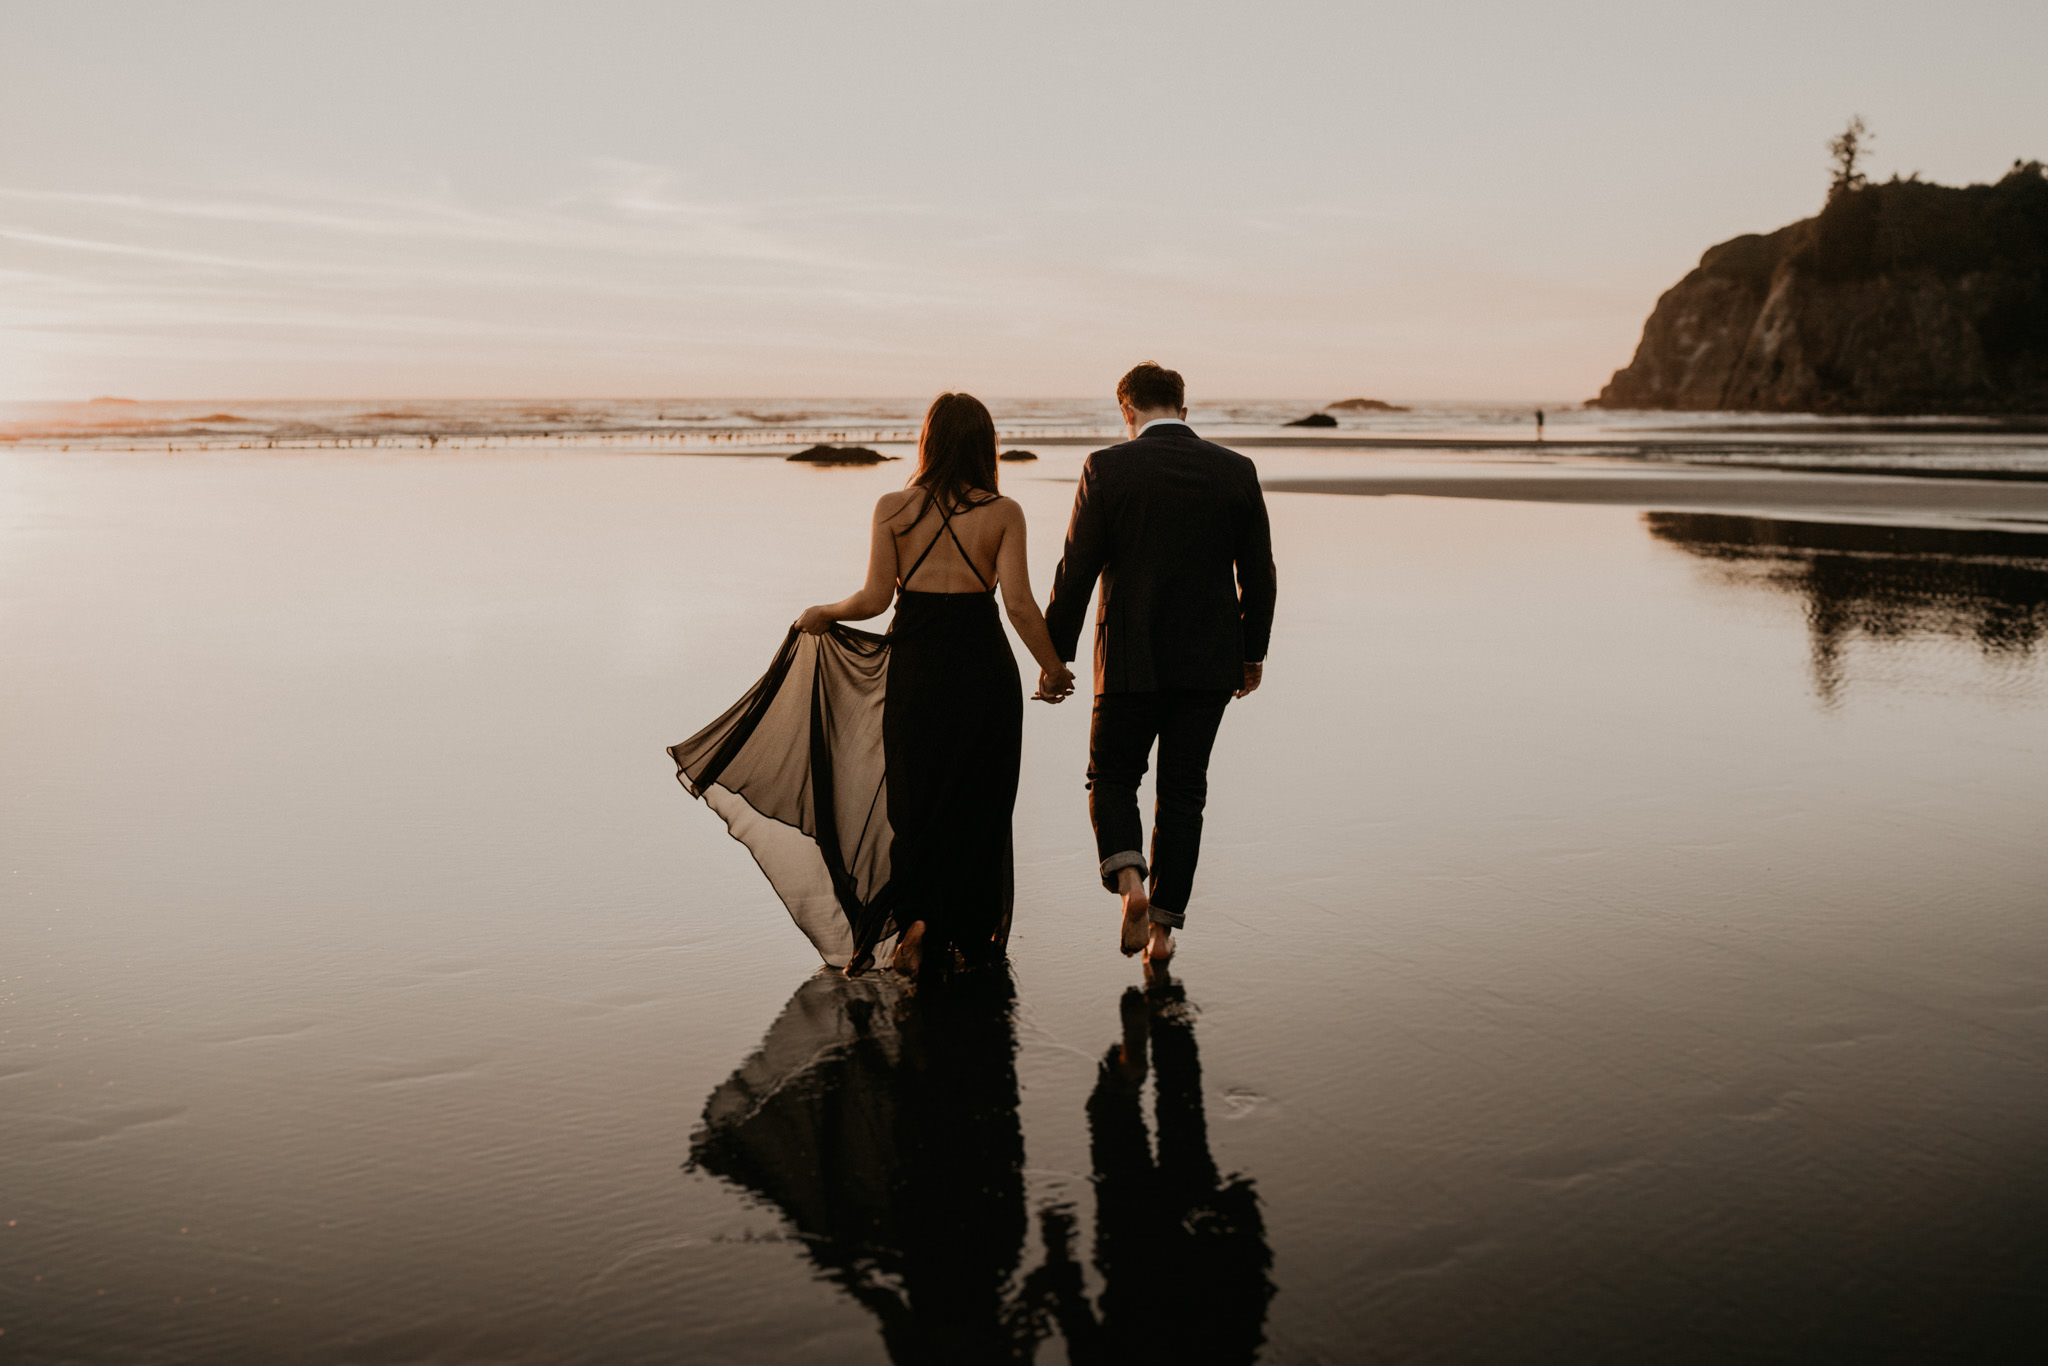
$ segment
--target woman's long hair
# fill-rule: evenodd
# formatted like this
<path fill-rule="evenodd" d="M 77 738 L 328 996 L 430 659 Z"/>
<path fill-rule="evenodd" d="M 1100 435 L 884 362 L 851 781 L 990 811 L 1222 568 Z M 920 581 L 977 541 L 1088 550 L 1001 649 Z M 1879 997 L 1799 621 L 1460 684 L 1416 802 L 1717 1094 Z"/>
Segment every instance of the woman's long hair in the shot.
<path fill-rule="evenodd" d="M 937 396 L 926 413 L 919 438 L 916 469 L 910 481 L 948 511 L 979 505 L 998 497 L 997 435 L 988 409 L 970 394 L 949 392 Z"/>

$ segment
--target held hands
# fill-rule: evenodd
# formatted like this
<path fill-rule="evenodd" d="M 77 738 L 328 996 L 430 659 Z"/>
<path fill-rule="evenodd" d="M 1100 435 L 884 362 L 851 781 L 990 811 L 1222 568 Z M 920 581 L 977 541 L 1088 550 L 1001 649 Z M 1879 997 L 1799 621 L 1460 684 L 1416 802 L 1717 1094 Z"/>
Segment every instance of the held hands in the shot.
<path fill-rule="evenodd" d="M 1259 687 L 1262 680 L 1263 663 L 1245 663 L 1244 668 L 1244 679 L 1243 686 L 1232 694 L 1234 698 L 1242 699 Z"/>
<path fill-rule="evenodd" d="M 821 605 L 807 608 L 798 618 L 794 624 L 797 629 L 811 635 L 824 635 L 834 623 L 836 619 L 828 607 Z"/>
<path fill-rule="evenodd" d="M 1075 688 L 1073 671 L 1063 664 L 1056 669 L 1041 669 L 1037 690 L 1032 694 L 1033 700 L 1042 700 L 1056 705 L 1072 694 Z"/>

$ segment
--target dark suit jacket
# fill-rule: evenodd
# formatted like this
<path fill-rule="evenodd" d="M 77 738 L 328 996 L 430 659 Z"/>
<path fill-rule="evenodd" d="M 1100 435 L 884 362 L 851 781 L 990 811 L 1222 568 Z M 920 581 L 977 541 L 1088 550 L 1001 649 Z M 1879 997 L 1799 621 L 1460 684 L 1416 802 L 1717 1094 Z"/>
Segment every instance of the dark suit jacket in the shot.
<path fill-rule="evenodd" d="M 1094 662 L 1096 692 L 1137 692 L 1179 688 L 1234 689 L 1242 686 L 1244 664 L 1265 659 L 1277 595 L 1269 523 L 1255 467 L 1246 457 L 1199 438 L 1184 424 L 1155 426 L 1137 439 L 1093 453 L 1084 464 L 1066 541 L 1046 615 L 1053 643 L 1064 660 L 1074 660 L 1087 602 L 1099 576 L 1102 584 L 1096 619 Z"/>

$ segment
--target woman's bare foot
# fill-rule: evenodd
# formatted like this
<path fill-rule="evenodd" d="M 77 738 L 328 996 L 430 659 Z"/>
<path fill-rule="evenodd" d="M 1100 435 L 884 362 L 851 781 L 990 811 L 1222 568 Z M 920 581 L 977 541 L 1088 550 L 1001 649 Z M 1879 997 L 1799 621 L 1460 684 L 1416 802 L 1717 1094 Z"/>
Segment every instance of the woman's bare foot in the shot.
<path fill-rule="evenodd" d="M 890 969 L 906 976 L 914 977 L 918 974 L 921 963 L 921 942 L 925 932 L 925 922 L 919 920 L 902 932 L 891 958 Z"/>
<path fill-rule="evenodd" d="M 1175 951 L 1175 945 L 1170 929 L 1166 926 L 1152 922 L 1144 948 L 1145 962 L 1163 964 L 1170 960 Z"/>
<path fill-rule="evenodd" d="M 1126 867 L 1119 872 L 1119 892 L 1123 902 L 1123 914 L 1120 935 L 1120 950 L 1124 956 L 1131 956 L 1141 951 L 1146 945 L 1146 926 L 1149 920 L 1150 902 L 1144 882 L 1135 868 Z"/>

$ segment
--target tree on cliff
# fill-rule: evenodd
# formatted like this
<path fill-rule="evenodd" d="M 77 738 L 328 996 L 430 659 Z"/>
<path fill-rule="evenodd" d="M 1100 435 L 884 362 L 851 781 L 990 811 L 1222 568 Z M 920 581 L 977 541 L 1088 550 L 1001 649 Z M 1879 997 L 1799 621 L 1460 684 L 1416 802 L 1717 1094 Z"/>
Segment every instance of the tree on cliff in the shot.
<path fill-rule="evenodd" d="M 1859 161 L 1873 138 L 1860 114 L 1852 117 L 1841 134 L 1830 140 L 1827 145 L 1834 168 L 1829 194 L 1831 199 L 1844 192 L 1863 188 L 1868 178 L 1858 170 Z"/>

